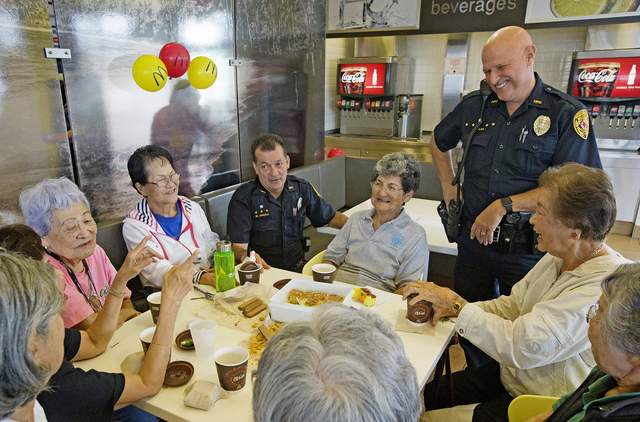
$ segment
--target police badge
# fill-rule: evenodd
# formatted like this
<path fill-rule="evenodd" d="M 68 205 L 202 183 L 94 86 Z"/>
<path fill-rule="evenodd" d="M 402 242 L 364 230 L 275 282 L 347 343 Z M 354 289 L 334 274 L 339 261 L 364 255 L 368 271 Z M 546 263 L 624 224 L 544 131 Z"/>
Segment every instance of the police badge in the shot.
<path fill-rule="evenodd" d="M 576 132 L 580 137 L 586 140 L 588 136 L 589 132 L 589 120 L 588 113 L 584 108 L 576 113 L 573 119 L 573 125 Z"/>
<path fill-rule="evenodd" d="M 541 115 L 535 120 L 534 125 L 534 131 L 538 137 L 544 134 L 549 130 L 550 126 L 550 117 Z"/>

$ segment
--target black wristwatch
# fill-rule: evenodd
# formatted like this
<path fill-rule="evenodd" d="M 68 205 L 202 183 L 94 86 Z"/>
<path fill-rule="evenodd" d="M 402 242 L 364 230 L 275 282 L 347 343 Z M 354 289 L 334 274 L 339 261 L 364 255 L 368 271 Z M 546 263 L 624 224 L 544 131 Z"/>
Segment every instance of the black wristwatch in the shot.
<path fill-rule="evenodd" d="M 509 197 L 505 197 L 500 199 L 502 205 L 504 206 L 507 211 L 507 213 L 511 214 L 513 211 L 513 202 L 511 198 Z"/>

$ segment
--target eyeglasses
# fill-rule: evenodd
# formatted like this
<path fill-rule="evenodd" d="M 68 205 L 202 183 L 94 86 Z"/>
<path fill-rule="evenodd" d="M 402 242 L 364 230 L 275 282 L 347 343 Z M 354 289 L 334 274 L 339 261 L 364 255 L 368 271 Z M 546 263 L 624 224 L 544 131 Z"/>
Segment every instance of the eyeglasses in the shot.
<path fill-rule="evenodd" d="M 587 313 L 586 316 L 586 320 L 589 324 L 591 320 L 599 322 L 601 320 L 594 318 L 599 308 L 599 304 L 597 303 L 596 303 L 589 308 Z"/>
<path fill-rule="evenodd" d="M 381 181 L 377 180 L 376 181 L 371 183 L 372 190 L 373 189 L 380 190 L 385 189 L 389 194 L 393 195 L 397 193 L 398 192 L 402 192 L 402 189 L 394 185 L 389 184 L 385 186 Z"/>
<path fill-rule="evenodd" d="M 76 235 L 81 229 L 80 227 L 81 225 L 88 229 L 95 228 L 96 224 L 94 219 L 90 216 L 88 217 L 84 217 L 79 221 L 74 219 L 72 220 L 67 220 L 60 226 L 61 230 L 71 235 Z"/>
<path fill-rule="evenodd" d="M 176 173 L 175 173 L 169 176 L 169 178 L 165 178 L 161 179 L 156 182 L 147 182 L 147 183 L 156 185 L 156 186 L 160 188 L 164 188 L 167 187 L 170 182 L 173 182 L 175 184 L 179 181 L 180 177 L 180 174 Z"/>

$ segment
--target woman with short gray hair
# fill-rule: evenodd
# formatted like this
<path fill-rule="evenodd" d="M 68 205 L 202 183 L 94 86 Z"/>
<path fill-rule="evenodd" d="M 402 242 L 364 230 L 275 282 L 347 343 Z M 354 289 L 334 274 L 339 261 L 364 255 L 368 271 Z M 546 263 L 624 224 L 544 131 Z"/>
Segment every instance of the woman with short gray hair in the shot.
<path fill-rule="evenodd" d="M 287 324 L 268 342 L 257 369 L 253 374 L 253 409 L 255 422 L 301 422 L 311 420 L 326 422 L 392 422 L 417 422 L 421 411 L 420 394 L 415 370 L 406 357 L 402 342 L 389 323 L 379 316 L 366 310 L 352 310 L 341 304 L 328 304 L 320 307 L 313 315 L 311 321 Z"/>
<path fill-rule="evenodd" d="M 425 230 L 411 219 L 403 207 L 413 196 L 419 187 L 421 173 L 419 161 L 411 154 L 404 152 L 394 152 L 386 155 L 376 163 L 372 177 L 371 209 L 354 213 L 328 247 L 324 255 L 324 262 L 333 265 L 338 269 L 335 280 L 361 286 L 369 286 L 392 292 L 399 292 L 409 282 L 427 277 L 428 263 L 428 248 Z"/>
<path fill-rule="evenodd" d="M 66 328 L 87 329 L 94 321 L 98 313 L 104 306 L 108 295 L 121 301 L 117 327 L 137 315 L 130 299 L 131 293 L 126 286 L 127 282 L 157 258 L 162 259 L 161 255 L 144 245 L 136 251 L 128 254 L 120 270 L 116 271 L 103 249 L 96 244 L 97 226 L 91 215 L 89 204 L 84 194 L 73 182 L 63 177 L 56 179 L 46 179 L 34 186 L 25 188 L 20 195 L 20 206 L 25 217 L 26 224 L 40 236 L 49 262 L 64 274 L 67 308 L 61 313 Z"/>
<path fill-rule="evenodd" d="M 56 284 L 57 277 L 50 265 L 25 258 L 0 249 L 0 357 L 0 421 L 46 421 L 42 408 L 34 399 L 43 390 L 52 374 L 56 372 L 62 363 L 64 330 L 63 323 L 59 313 L 64 305 L 64 299 Z"/>
<path fill-rule="evenodd" d="M 596 365 L 583 383 L 571 393 L 564 396 L 553 405 L 554 410 L 532 418 L 530 422 L 547 421 L 551 422 L 568 421 L 577 422 L 607 413 L 607 420 L 622 420 L 623 413 L 630 420 L 637 420 L 640 415 L 640 261 L 626 265 L 622 265 L 602 281 L 602 294 L 598 302 L 589 308 L 586 317 L 589 324 L 588 335 Z M 622 409 L 621 413 L 615 413 L 615 409 Z"/>

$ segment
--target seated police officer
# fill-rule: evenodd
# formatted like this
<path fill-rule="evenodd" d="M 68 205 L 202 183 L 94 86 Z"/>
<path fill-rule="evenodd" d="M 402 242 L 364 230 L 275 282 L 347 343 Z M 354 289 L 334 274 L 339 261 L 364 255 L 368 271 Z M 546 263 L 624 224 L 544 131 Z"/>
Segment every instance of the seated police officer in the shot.
<path fill-rule="evenodd" d="M 260 136 L 253 141 L 251 148 L 254 169 L 258 178 L 239 187 L 234 193 L 229 204 L 227 223 L 227 231 L 237 263 L 242 262 L 247 256 L 249 249 L 256 252 L 256 260 L 265 270 L 273 266 L 283 269 L 300 272 L 306 262 L 304 258 L 303 233 L 306 216 L 315 227 L 327 225 L 340 229 L 347 222 L 347 217 L 336 211 L 320 196 L 309 182 L 287 174 L 290 163 L 282 138 L 273 134 L 266 134 Z"/>

